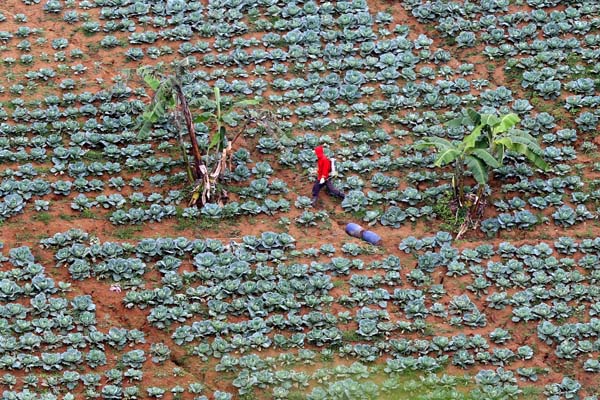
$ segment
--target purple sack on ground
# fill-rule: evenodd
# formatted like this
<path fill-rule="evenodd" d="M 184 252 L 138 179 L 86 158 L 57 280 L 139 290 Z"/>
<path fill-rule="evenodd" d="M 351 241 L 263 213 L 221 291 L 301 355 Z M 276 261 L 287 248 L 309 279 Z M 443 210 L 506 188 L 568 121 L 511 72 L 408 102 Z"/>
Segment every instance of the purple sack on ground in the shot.
<path fill-rule="evenodd" d="M 362 234 L 362 239 L 373 245 L 379 245 L 381 241 L 382 240 L 380 236 L 375 233 L 371 231 L 363 231 Z"/>
<path fill-rule="evenodd" d="M 347 234 L 353 237 L 361 239 L 371 244 L 375 245 L 379 245 L 381 241 L 381 237 L 372 231 L 368 231 L 364 229 L 359 225 L 354 223 L 347 223 L 345 230 Z"/>
<path fill-rule="evenodd" d="M 347 234 L 353 237 L 358 238 L 362 238 L 361 235 L 364 230 L 360 225 L 353 223 L 348 223 L 346 226 L 345 230 Z"/>

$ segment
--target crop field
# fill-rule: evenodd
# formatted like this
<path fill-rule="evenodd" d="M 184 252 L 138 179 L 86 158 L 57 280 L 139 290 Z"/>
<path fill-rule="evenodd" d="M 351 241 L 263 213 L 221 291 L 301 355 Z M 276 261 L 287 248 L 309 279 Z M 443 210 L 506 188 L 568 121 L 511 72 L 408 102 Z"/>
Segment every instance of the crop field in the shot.
<path fill-rule="evenodd" d="M 0 399 L 258 399 L 359 400 L 598 399 L 600 392 L 600 107 L 600 2 L 593 0 L 332 0 L 2 0 L 0 8 Z M 311 196 L 317 167 L 316 146 L 334 159 L 337 171 L 330 181 L 346 195 L 341 200 L 322 191 L 315 205 Z M 349 222 L 357 223 L 384 239 L 377 247 L 345 233 Z"/>

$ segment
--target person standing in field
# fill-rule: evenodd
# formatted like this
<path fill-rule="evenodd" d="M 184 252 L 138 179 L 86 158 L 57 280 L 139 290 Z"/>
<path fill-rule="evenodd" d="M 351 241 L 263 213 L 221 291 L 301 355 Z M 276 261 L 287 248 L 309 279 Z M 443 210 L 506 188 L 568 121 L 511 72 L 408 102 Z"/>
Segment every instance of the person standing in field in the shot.
<path fill-rule="evenodd" d="M 320 190 L 325 186 L 330 194 L 341 199 L 345 197 L 344 193 L 337 189 L 333 184 L 331 177 L 335 171 L 335 164 L 324 153 L 322 146 L 317 146 L 314 151 L 317 157 L 317 178 L 312 189 L 312 204 L 314 208 L 317 204 L 318 198 Z"/>

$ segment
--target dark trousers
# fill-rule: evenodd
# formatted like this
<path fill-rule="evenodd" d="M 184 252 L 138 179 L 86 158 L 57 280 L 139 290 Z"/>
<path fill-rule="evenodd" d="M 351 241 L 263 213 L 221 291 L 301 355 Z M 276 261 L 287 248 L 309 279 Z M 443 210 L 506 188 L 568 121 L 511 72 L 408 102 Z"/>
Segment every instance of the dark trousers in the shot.
<path fill-rule="evenodd" d="M 313 199 L 319 198 L 318 197 L 319 193 L 322 188 L 326 186 L 328 193 L 334 196 L 339 198 L 343 198 L 345 197 L 343 193 L 334 186 L 332 180 L 330 179 L 326 179 L 324 184 L 320 184 L 318 179 L 314 184 L 312 189 L 312 193 Z"/>

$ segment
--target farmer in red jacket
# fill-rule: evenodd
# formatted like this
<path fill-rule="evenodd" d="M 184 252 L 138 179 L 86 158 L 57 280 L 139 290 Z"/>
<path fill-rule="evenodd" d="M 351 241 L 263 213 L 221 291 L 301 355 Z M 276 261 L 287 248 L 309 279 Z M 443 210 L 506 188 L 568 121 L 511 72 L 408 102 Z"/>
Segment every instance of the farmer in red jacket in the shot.
<path fill-rule="evenodd" d="M 329 193 L 334 196 L 342 199 L 345 197 L 344 193 L 334 187 L 330 174 L 332 171 L 332 161 L 324 155 L 323 146 L 317 146 L 314 151 L 317 157 L 317 179 L 312 189 L 312 203 L 313 207 L 316 206 L 320 190 L 325 186 L 326 186 Z"/>

